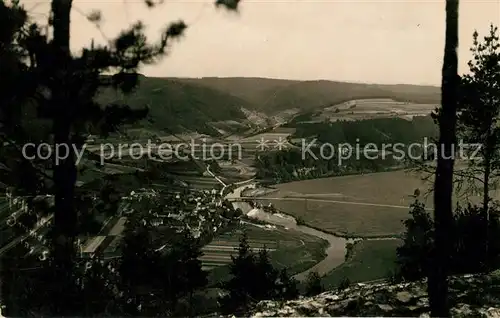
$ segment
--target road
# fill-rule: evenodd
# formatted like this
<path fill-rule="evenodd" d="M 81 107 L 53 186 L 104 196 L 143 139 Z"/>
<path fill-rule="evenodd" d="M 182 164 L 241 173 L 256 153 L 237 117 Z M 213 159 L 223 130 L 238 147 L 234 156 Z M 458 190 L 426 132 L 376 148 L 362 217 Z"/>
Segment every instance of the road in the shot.
<path fill-rule="evenodd" d="M 225 183 L 217 176 L 210 170 L 210 165 L 207 165 L 206 170 L 209 175 L 216 179 L 216 181 L 217 181 L 224 187 L 229 186 Z"/>
<path fill-rule="evenodd" d="M 370 206 L 381 207 L 396 208 L 408 210 L 409 206 L 383 204 L 372 203 L 360 202 L 344 201 L 324 199 L 306 198 L 284 197 L 245 197 L 243 198 L 258 201 L 272 200 L 285 201 L 303 201 L 305 200 L 313 202 L 324 202 L 329 203 L 346 204 L 351 205 Z M 426 210 L 430 211 L 434 210 L 430 208 L 426 208 Z M 229 200 L 236 200 L 239 198 L 231 198 Z"/>
<path fill-rule="evenodd" d="M 250 186 L 248 183 L 247 185 L 243 185 L 238 187 L 231 192 L 227 194 L 224 198 L 230 201 L 233 201 L 232 204 L 235 209 L 241 209 L 241 211 L 245 214 L 247 214 L 252 208 L 250 204 L 246 202 L 240 201 L 238 200 L 241 200 L 241 193 L 245 188 Z"/>

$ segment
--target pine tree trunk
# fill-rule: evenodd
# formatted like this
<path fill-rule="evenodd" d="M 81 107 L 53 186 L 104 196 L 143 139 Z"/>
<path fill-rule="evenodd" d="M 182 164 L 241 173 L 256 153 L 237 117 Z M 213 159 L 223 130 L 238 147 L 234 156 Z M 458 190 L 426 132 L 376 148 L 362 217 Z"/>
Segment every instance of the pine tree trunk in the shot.
<path fill-rule="evenodd" d="M 55 156 L 53 157 L 55 204 L 53 234 L 53 255 L 56 285 L 56 293 L 54 301 L 56 314 L 64 315 L 71 314 L 72 308 L 72 299 L 74 288 L 73 282 L 75 246 L 74 245 L 76 233 L 76 212 L 73 205 L 74 197 L 74 187 L 76 180 L 76 170 L 74 157 L 71 155 L 65 160 L 57 162 Z M 71 59 L 69 42 L 70 38 L 70 16 L 72 0 L 52 0 L 53 38 L 53 54 L 54 60 L 52 86 L 52 108 L 54 112 L 53 124 L 54 146 L 61 145 L 68 145 L 71 150 L 71 107 L 72 103 L 70 94 L 71 74 L 69 74 Z"/>
<path fill-rule="evenodd" d="M 434 214 L 435 228 L 435 244 L 432 258 L 434 263 L 429 274 L 428 287 L 431 315 L 435 317 L 450 317 L 448 298 L 447 272 L 451 243 L 449 239 L 449 231 L 451 230 L 453 214 L 452 210 L 453 176 L 454 160 L 452 150 L 453 146 L 456 142 L 456 121 L 457 103 L 458 71 L 457 67 L 458 61 L 457 53 L 458 43 L 458 14 L 459 0 L 446 0 L 446 39 L 442 73 L 442 107 L 439 119 L 440 136 L 434 190 L 434 200 L 435 210 Z"/>
<path fill-rule="evenodd" d="M 193 296 L 194 292 L 195 291 L 191 290 L 189 292 L 189 301 L 188 305 L 189 311 L 188 313 L 189 317 L 194 317 L 193 312 Z"/>
<path fill-rule="evenodd" d="M 482 262 L 481 270 L 488 270 L 489 266 L 489 210 L 489 203 L 490 199 L 489 194 L 489 186 L 491 170 L 491 162 L 490 160 L 491 156 L 488 151 L 485 157 L 485 167 L 483 185 L 483 204 L 481 214 L 481 219 L 483 228 L 482 235 L 482 242 L 483 246 L 480 246 L 482 253 Z"/>

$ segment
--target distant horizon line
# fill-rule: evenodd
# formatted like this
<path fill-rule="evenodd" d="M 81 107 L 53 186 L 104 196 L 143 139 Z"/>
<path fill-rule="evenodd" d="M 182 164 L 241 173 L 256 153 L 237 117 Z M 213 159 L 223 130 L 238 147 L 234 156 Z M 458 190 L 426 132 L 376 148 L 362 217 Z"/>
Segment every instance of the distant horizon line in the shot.
<path fill-rule="evenodd" d="M 326 79 L 299 79 L 279 78 L 275 77 L 255 76 L 197 76 L 199 77 L 193 76 L 149 76 L 143 73 L 139 73 L 146 77 L 153 78 L 176 79 L 243 79 L 241 78 L 250 79 L 254 79 L 275 80 L 295 82 L 331 82 L 353 84 L 375 85 L 386 86 L 414 86 L 425 87 L 440 88 L 440 85 L 431 84 L 397 83 L 385 84 L 373 82 L 349 81 Z"/>

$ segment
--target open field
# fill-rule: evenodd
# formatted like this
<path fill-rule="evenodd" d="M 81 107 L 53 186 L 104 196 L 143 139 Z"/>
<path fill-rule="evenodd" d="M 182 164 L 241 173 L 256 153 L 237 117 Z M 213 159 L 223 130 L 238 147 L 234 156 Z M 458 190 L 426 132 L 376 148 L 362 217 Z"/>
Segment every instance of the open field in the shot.
<path fill-rule="evenodd" d="M 408 215 L 408 206 L 415 200 L 411 196 L 416 188 L 420 188 L 424 192 L 424 183 L 416 177 L 402 171 L 389 172 L 309 180 L 287 183 L 274 186 L 280 191 L 268 195 L 269 201 L 279 210 L 305 221 L 308 225 L 331 232 L 345 235 L 360 236 L 385 236 L 399 234 L 404 230 L 402 222 Z"/>
<path fill-rule="evenodd" d="M 229 179 L 233 178 L 238 179 L 242 179 L 246 180 L 252 178 L 255 174 L 255 168 L 248 165 L 248 163 L 237 160 L 232 161 L 224 161 L 222 160 L 217 162 L 220 168 L 220 172 L 216 173 L 221 177 Z M 253 162 L 253 158 L 249 159 Z"/>
<path fill-rule="evenodd" d="M 245 136 L 241 136 L 238 138 L 232 138 L 231 143 L 240 145 L 242 149 L 244 154 L 253 154 L 258 151 L 267 150 L 271 150 L 275 147 L 277 142 L 286 142 L 289 137 L 295 133 L 296 129 L 294 128 L 276 127 L 253 134 Z M 262 149 L 262 142 L 265 142 L 265 149 Z"/>
<path fill-rule="evenodd" d="M 270 252 L 271 259 L 272 263 L 278 267 L 287 267 L 291 275 L 305 270 L 312 266 L 324 258 L 324 251 L 328 243 L 314 236 L 304 234 L 293 230 L 286 230 L 280 227 L 274 228 L 266 228 L 260 225 L 254 225 L 245 223 L 237 226 L 228 232 L 218 236 L 209 244 L 203 248 L 204 255 L 200 258 L 203 262 L 204 269 L 211 270 L 211 281 L 216 282 L 226 279 L 229 272 L 228 264 L 231 263 L 231 255 L 236 255 L 241 235 L 246 231 L 251 248 L 256 252 L 265 246 Z"/>
<path fill-rule="evenodd" d="M 272 203 L 279 210 L 291 215 L 296 218 L 302 220 L 309 226 L 342 236 L 349 237 L 384 237 L 398 235 L 404 230 L 402 222 L 408 215 L 408 208 L 404 207 L 398 208 L 344 204 L 336 202 L 315 202 L 299 200 L 286 199 L 282 201 L 275 200 L 263 201 Z"/>
<path fill-rule="evenodd" d="M 291 197 L 299 196 L 310 198 L 341 200 L 357 202 L 368 202 L 382 204 L 393 204 L 406 205 L 411 202 L 409 196 L 413 195 L 415 189 L 418 188 L 423 192 L 427 189 L 429 185 L 420 180 L 417 175 L 401 170 L 395 171 L 365 174 L 363 175 L 353 175 L 293 182 L 282 184 L 276 186 L 284 196 Z M 426 203 L 431 203 L 431 200 L 427 200 Z"/>
<path fill-rule="evenodd" d="M 432 196 L 422 197 L 431 184 L 423 182 L 417 175 L 404 171 L 393 171 L 369 174 L 345 176 L 292 182 L 274 186 L 280 191 L 264 196 L 266 205 L 269 201 L 279 210 L 305 221 L 308 225 L 331 232 L 351 236 L 367 237 L 374 236 L 388 236 L 400 234 L 403 230 L 402 221 L 408 217 L 409 205 L 415 201 L 413 195 L 416 188 L 420 189 L 421 195 L 419 201 L 424 202 L 429 209 L 433 208 Z M 478 200 L 472 197 L 471 201 Z M 494 197 L 499 198 L 498 193 Z"/>
<path fill-rule="evenodd" d="M 401 244 L 401 240 L 363 240 L 358 242 L 354 245 L 352 253 L 349 259 L 343 264 L 338 267 L 322 278 L 323 283 L 327 289 L 337 287 L 344 278 L 348 278 L 351 283 L 358 282 L 369 281 L 388 277 L 392 270 L 396 269 L 396 248 Z"/>
<path fill-rule="evenodd" d="M 412 116 L 424 116 L 428 115 L 436 108 L 437 104 L 427 104 L 400 102 L 389 99 L 382 99 L 370 99 L 352 100 L 322 109 L 314 113 L 309 119 L 303 122 L 318 122 L 344 120 L 357 120 L 377 118 L 398 117 L 407 119 L 411 119 Z"/>
<path fill-rule="evenodd" d="M 295 128 L 290 128 L 278 127 L 272 130 L 244 137 L 231 141 L 232 145 L 238 145 L 241 149 L 239 161 L 243 162 L 247 165 L 252 165 L 258 153 L 265 151 L 269 151 L 289 148 L 294 146 L 287 142 L 290 136 L 294 134 L 296 130 Z"/>
<path fill-rule="evenodd" d="M 294 129 L 289 131 L 281 131 L 283 132 L 278 131 L 274 131 L 266 132 L 251 136 L 241 139 L 240 142 L 242 142 L 247 143 L 252 142 L 257 145 L 257 141 L 261 140 L 262 139 L 267 141 L 271 144 L 272 143 L 276 140 L 285 140 L 294 133 Z"/>
<path fill-rule="evenodd" d="M 194 189 L 203 190 L 209 190 L 220 187 L 220 184 L 213 177 L 209 176 L 206 177 L 202 176 L 176 176 L 179 180 L 184 182 Z"/>

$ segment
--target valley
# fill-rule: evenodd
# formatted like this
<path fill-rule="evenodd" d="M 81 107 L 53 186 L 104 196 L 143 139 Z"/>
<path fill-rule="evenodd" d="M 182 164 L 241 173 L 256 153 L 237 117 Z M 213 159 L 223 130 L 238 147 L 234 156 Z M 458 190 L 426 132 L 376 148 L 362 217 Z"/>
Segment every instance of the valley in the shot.
<path fill-rule="evenodd" d="M 80 165 L 87 168 L 78 178 L 81 189 L 97 189 L 111 182 L 122 196 L 119 216 L 101 220 L 104 224 L 97 235 L 81 236 L 82 253 L 86 255 L 103 254 L 109 260 L 120 256 L 119 243 L 126 225 L 135 210 L 153 224 L 155 245 L 160 250 L 168 246 L 172 228 L 185 228 L 204 240 L 203 255 L 199 258 L 209 275 L 210 284 L 216 286 L 229 278 L 229 266 L 243 232 L 247 233 L 251 248 L 256 251 L 264 247 L 268 249 L 272 263 L 279 268 L 285 268 L 302 283 L 310 272 L 318 272 L 327 286 L 333 286 L 346 277 L 355 281 L 383 278 L 391 268 L 402 229 L 402 221 L 408 217 L 409 206 L 415 199 L 412 195 L 416 187 L 425 192 L 426 185 L 417 177 L 404 172 L 397 161 L 382 161 L 380 169 L 370 161 L 362 167 L 356 159 L 342 165 L 296 157 L 301 150 L 300 141 L 316 137 L 322 142 L 350 142 L 352 137 L 364 136 L 381 141 L 417 141 L 422 136 L 432 136 L 432 130 L 413 121 L 424 121 L 435 107 L 437 90 L 423 87 L 421 95 L 418 88 L 360 85 L 347 83 L 267 81 L 260 79 L 202 79 L 198 80 L 142 78 L 135 95 L 119 99 L 137 106 L 148 100 L 153 103 L 152 116 L 155 122 L 127 128 L 127 134 L 116 134 L 106 138 L 92 137 L 86 147 L 86 155 Z M 145 210 L 147 203 L 125 203 L 129 200 L 151 200 L 156 198 L 172 208 L 163 209 L 163 214 L 150 215 Z M 205 96 L 199 102 L 210 101 L 211 107 L 193 106 L 199 93 Z M 30 253 L 43 249 L 37 238 L 27 240 L 36 246 Z M 354 255 L 346 258 L 349 243 L 354 245 Z M 166 113 L 186 117 L 165 119 Z M 372 263 L 377 270 L 368 271 L 365 267 Z M 286 96 L 293 93 L 299 99 L 292 101 Z M 370 132 L 372 125 L 379 125 L 375 134 Z M 336 125 L 341 125 L 340 135 L 335 133 Z M 232 209 L 239 210 L 242 216 L 233 215 Z M 421 197 L 428 207 L 432 208 L 431 202 Z M 268 83 L 268 88 L 259 87 L 262 81 Z M 380 254 L 370 253 L 372 245 Z M 183 107 L 182 113 L 175 111 L 176 106 Z M 104 98 L 117 98 L 105 93 Z M 248 95 L 253 88 L 259 92 Z M 4 247 L 13 248 L 9 242 Z M 307 94 L 300 91 L 307 87 Z"/>
<path fill-rule="evenodd" d="M 448 317 L 500 317 L 500 100 L 500 28 L 486 21 L 496 21 L 499 6 L 489 2 L 448 0 L 444 3 L 345 1 L 247 1 L 239 0 L 179 1 L 148 0 L 111 2 L 63 0 L 35 1 L 0 1 L 0 69 L 2 73 L 0 92 L 0 317 L 196 317 L 202 318 L 347 316 Z"/>

